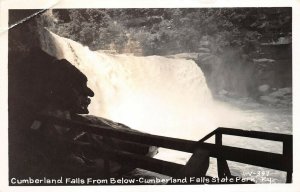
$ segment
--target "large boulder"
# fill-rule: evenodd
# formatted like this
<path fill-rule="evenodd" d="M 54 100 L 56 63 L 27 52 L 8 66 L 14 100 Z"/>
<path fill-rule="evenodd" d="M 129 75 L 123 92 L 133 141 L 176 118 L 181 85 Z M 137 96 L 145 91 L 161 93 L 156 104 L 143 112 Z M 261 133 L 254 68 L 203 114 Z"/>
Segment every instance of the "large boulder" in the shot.
<path fill-rule="evenodd" d="M 265 94 L 270 90 L 270 86 L 267 84 L 262 84 L 264 85 L 260 85 L 258 88 L 258 89 L 261 94 Z"/>

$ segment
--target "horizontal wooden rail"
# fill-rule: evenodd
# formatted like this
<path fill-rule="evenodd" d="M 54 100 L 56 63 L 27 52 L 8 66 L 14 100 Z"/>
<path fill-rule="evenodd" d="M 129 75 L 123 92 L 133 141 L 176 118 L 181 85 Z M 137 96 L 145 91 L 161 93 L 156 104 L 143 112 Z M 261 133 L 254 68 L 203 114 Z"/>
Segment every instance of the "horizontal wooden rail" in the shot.
<path fill-rule="evenodd" d="M 256 131 L 250 131 L 237 129 L 231 128 L 225 128 L 221 127 L 216 129 L 216 132 L 223 134 L 230 135 L 245 137 L 249 137 L 253 138 L 269 140 L 275 141 L 279 141 L 284 142 L 292 140 L 292 135 L 288 135 L 275 133 L 266 132 Z"/>
<path fill-rule="evenodd" d="M 283 151 L 281 156 L 280 156 L 282 163 L 281 168 L 283 169 L 274 168 L 278 166 L 279 165 L 275 164 L 268 168 L 271 168 L 286 171 L 287 173 L 286 182 L 291 184 L 292 180 L 293 166 L 293 136 L 291 135 L 282 134 L 265 132 L 243 130 L 230 128 L 222 128 L 222 127 L 215 130 L 215 134 L 220 136 L 219 137 L 219 143 L 222 143 L 222 136 L 223 134 L 236 136 L 254 138 L 266 140 L 278 141 L 283 143 Z M 267 154 L 266 152 L 263 153 Z"/>
<path fill-rule="evenodd" d="M 103 126 L 91 124 L 88 124 L 77 121 L 66 120 L 53 117 L 49 117 L 42 116 L 37 118 L 43 122 L 58 124 L 64 126 L 71 127 L 77 129 L 88 132 L 104 136 L 111 137 L 144 144 L 155 146 L 182 151 L 187 152 L 193 153 L 192 146 L 196 145 L 196 141 L 192 141 L 188 140 L 172 138 L 168 137 L 153 135 L 134 131 L 110 128 L 107 126 Z"/>
<path fill-rule="evenodd" d="M 223 146 L 216 146 L 215 144 L 205 143 L 187 140 L 154 135 L 142 133 L 134 131 L 121 130 L 117 129 L 108 128 L 107 126 L 103 126 L 88 124 L 76 121 L 64 120 L 53 117 L 44 116 L 39 118 L 42 122 L 47 122 L 57 124 L 74 128 L 78 129 L 92 133 L 115 138 L 122 139 L 134 142 L 155 146 L 171 149 L 187 152 L 193 153 L 196 148 L 201 148 L 210 151 L 210 156 L 217 158 L 222 158 L 227 160 L 269 168 L 274 169 L 285 171 L 290 171 L 290 166 L 286 160 L 283 155 L 268 152 L 264 152 L 255 150 L 245 149 L 235 147 Z M 242 132 L 237 131 L 235 134 L 241 134 Z M 262 138 L 260 137 L 267 138 L 260 135 L 256 137 Z M 223 128 L 219 130 L 227 132 Z M 279 139 L 279 137 L 275 136 L 275 139 Z"/>

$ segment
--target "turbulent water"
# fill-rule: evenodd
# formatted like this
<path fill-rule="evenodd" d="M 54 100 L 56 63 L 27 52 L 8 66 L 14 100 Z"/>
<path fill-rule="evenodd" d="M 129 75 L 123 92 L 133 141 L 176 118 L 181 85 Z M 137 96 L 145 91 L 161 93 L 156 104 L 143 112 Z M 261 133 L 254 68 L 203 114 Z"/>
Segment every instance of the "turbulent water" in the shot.
<path fill-rule="evenodd" d="M 125 124 L 133 128 L 149 133 L 193 140 L 199 140 L 205 135 L 219 126 L 282 133 L 291 133 L 291 111 L 287 109 L 281 109 L 267 108 L 258 104 L 244 101 L 240 102 L 228 102 L 214 101 L 208 88 L 203 74 L 199 67 L 191 60 L 165 58 L 161 56 L 138 57 L 130 55 L 113 55 L 98 51 L 92 51 L 78 43 L 45 31 L 43 50 L 59 58 L 66 58 L 89 78 L 88 86 L 96 93 L 89 108 L 91 114 L 111 119 Z M 254 172 L 258 182 L 264 183 L 273 182 L 284 182 L 285 174 L 281 172 L 235 163 L 230 163 L 230 168 L 233 174 L 248 177 L 247 173 Z M 282 147 L 280 143 L 230 137 L 224 137 L 224 144 L 229 145 L 280 153 Z M 190 155 L 162 149 L 156 158 L 171 160 L 181 163 L 185 163 Z M 208 174 L 216 175 L 215 162 L 212 158 Z M 257 173 L 264 170 L 270 180 L 264 180 Z"/>
<path fill-rule="evenodd" d="M 51 34 L 51 41 L 47 40 L 48 44 L 44 46 L 47 52 L 56 51 L 51 54 L 61 58 L 65 58 L 82 71 L 88 78 L 88 85 L 95 93 L 89 108 L 90 114 L 101 116 L 123 123 L 133 128 L 155 134 L 186 138 L 198 140 L 207 132 L 213 130 L 216 126 L 212 110 L 214 110 L 212 97 L 207 85 L 203 74 L 199 67 L 191 60 L 177 59 L 172 59 L 159 56 L 139 57 L 127 55 L 113 55 L 104 53 L 100 51 L 90 51 L 89 49 L 74 41 Z M 48 43 L 52 41 L 52 45 Z"/>

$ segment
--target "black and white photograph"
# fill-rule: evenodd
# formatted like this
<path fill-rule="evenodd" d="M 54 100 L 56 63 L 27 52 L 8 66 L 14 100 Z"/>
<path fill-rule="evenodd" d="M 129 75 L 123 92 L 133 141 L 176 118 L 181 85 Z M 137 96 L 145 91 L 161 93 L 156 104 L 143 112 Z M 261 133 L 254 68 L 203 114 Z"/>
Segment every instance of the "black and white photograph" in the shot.
<path fill-rule="evenodd" d="M 167 185 L 202 187 L 213 186 L 276 186 L 290 186 L 295 184 L 295 160 L 294 131 L 295 108 L 294 104 L 295 76 L 294 19 L 293 14 L 296 10 L 291 6 L 270 6 L 182 7 L 86 7 L 14 8 L 7 9 L 8 24 L 7 35 L 7 109 L 8 127 L 1 127 L 7 130 L 7 184 L 9 188 L 19 187 L 76 186 L 111 187 Z"/>

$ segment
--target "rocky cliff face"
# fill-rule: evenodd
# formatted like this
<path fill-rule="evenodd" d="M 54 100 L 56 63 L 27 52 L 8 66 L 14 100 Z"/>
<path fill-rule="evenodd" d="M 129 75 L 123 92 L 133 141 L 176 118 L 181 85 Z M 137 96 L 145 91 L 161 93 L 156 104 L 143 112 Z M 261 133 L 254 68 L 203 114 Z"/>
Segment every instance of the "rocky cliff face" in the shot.
<path fill-rule="evenodd" d="M 87 78 L 82 73 L 65 60 L 60 60 L 42 51 L 40 48 L 43 41 L 40 37 L 41 27 L 35 18 L 32 18 L 10 29 L 9 34 L 8 75 L 8 86 L 9 126 L 9 139 L 10 151 L 9 155 L 10 161 L 10 176 L 16 177 L 20 177 L 25 174 L 31 175 L 31 171 L 38 173 L 38 165 L 43 166 L 41 162 L 43 158 L 38 156 L 39 152 L 34 149 L 30 143 L 34 143 L 36 138 L 32 137 L 32 133 L 30 132 L 30 128 L 37 115 L 47 107 L 56 109 L 72 111 L 77 104 L 87 104 L 86 100 L 82 101 L 78 100 L 81 91 L 85 90 Z M 52 47 L 53 52 L 56 52 L 55 47 Z M 34 168 L 29 166 L 30 163 L 35 166 Z M 17 12 L 9 16 L 13 17 Z"/>
<path fill-rule="evenodd" d="M 168 56 L 175 58 L 182 58 L 194 60 L 199 66 L 205 74 L 208 85 L 215 96 L 244 97 L 251 97 L 257 99 L 262 102 L 270 104 L 286 104 L 291 103 L 291 97 L 272 98 L 277 91 L 288 90 L 285 95 L 291 95 L 292 89 L 292 57 L 291 42 L 281 42 L 279 41 L 274 43 L 262 44 L 256 48 L 256 51 L 251 54 L 247 54 L 242 50 L 237 47 L 224 50 L 219 54 L 213 53 L 213 51 L 206 46 L 201 49 L 200 48 L 198 53 L 184 53 Z"/>

